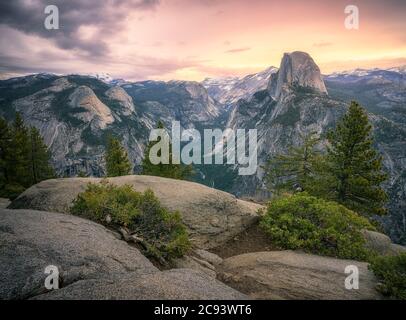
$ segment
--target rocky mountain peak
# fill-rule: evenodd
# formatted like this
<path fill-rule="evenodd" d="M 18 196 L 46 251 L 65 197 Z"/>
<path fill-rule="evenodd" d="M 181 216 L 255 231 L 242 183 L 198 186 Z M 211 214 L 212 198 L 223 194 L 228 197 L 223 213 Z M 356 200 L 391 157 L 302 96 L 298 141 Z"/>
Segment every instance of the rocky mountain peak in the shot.
<path fill-rule="evenodd" d="M 294 86 L 296 86 L 313 89 L 317 92 L 326 94 L 327 90 L 321 76 L 321 73 L 319 68 L 309 54 L 304 52 L 296 51 L 291 53 L 285 53 L 282 59 L 279 71 L 271 76 L 269 83 L 268 88 L 272 97 L 279 99 L 282 92 Z"/>
<path fill-rule="evenodd" d="M 107 96 L 112 99 L 118 101 L 122 108 L 122 110 L 120 110 L 120 113 L 126 116 L 130 115 L 135 112 L 135 109 L 132 97 L 127 94 L 127 93 L 122 87 L 118 86 L 114 86 L 109 89 L 105 92 L 106 96 Z"/>
<path fill-rule="evenodd" d="M 95 119 L 94 125 L 100 129 L 104 129 L 108 125 L 114 122 L 114 118 L 109 107 L 107 106 L 100 100 L 92 89 L 84 85 L 77 88 L 70 96 L 70 104 L 72 107 L 81 108 L 85 111 L 75 114 L 75 117 L 85 122 L 89 122 Z"/>

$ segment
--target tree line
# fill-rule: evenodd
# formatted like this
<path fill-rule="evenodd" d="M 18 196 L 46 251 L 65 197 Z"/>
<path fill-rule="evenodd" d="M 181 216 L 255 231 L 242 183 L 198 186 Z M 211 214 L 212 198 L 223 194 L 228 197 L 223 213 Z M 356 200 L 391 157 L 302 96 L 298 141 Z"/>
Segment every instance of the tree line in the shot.
<path fill-rule="evenodd" d="M 5 119 L 0 118 L 0 197 L 4 197 L 12 199 L 16 197 L 27 188 L 43 180 L 49 179 L 54 177 L 55 173 L 52 167 L 49 163 L 50 155 L 38 129 L 34 127 L 26 127 L 20 113 L 16 113 L 14 121 L 10 126 Z"/>
<path fill-rule="evenodd" d="M 172 163 L 172 147 L 169 143 L 169 164 L 161 164 L 155 165 L 150 160 L 149 154 L 152 146 L 160 142 L 161 137 L 159 137 L 157 141 L 152 141 L 146 146 L 143 159 L 141 165 L 142 175 L 148 175 L 164 177 L 176 179 L 186 179 L 191 177 L 193 173 L 192 166 L 189 165 L 177 164 Z M 110 136 L 108 140 L 105 159 L 106 161 L 106 171 L 108 177 L 127 175 L 132 173 L 132 166 L 128 158 L 127 152 L 120 143 L 119 139 Z M 157 127 L 159 129 L 164 129 L 163 123 L 159 120 Z M 157 156 L 160 156 L 159 151 Z"/>
<path fill-rule="evenodd" d="M 44 180 L 56 177 L 55 171 L 50 164 L 51 156 L 38 129 L 34 127 L 27 127 L 24 123 L 21 114 L 17 112 L 14 120 L 10 125 L 5 119 L 0 116 L 0 197 L 14 199 L 27 188 Z M 111 177 L 127 175 L 133 173 L 133 166 L 129 160 L 127 152 L 118 139 L 110 135 L 107 140 L 106 153 L 105 151 L 106 176 Z M 153 165 L 149 159 L 149 150 L 156 142 L 152 142 L 147 145 L 142 163 L 142 174 L 159 176 L 177 179 L 186 179 L 191 176 L 192 172 L 191 166 L 186 166 L 181 164 Z M 164 128 L 162 122 L 158 122 L 158 128 Z M 79 173 L 79 176 L 85 176 L 85 173 Z"/>

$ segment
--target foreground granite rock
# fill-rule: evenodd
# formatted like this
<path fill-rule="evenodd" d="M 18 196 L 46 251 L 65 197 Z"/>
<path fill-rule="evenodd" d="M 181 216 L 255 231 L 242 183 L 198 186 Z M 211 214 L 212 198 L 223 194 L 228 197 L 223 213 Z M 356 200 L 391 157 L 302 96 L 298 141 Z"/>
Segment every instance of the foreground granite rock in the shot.
<path fill-rule="evenodd" d="M 130 274 L 117 280 L 105 279 L 98 279 L 83 281 L 79 281 L 66 288 L 52 291 L 46 294 L 35 297 L 36 300 L 50 299 L 67 299 L 74 300 L 87 299 L 107 300 L 105 299 L 146 300 L 162 299 L 175 300 L 198 300 L 202 299 L 207 300 L 230 299 L 247 299 L 247 296 L 244 295 L 203 273 L 188 269 L 174 269 L 156 273 L 142 274 Z"/>
<path fill-rule="evenodd" d="M 186 268 L 198 271 L 206 274 L 215 279 L 217 275 L 216 272 L 216 266 L 221 263 L 223 259 L 217 255 L 201 249 L 196 249 L 181 258 L 178 258 L 173 261 L 173 265 L 177 268 Z"/>
<path fill-rule="evenodd" d="M 255 299 L 341 299 L 345 300 L 366 299 L 380 299 L 381 295 L 375 290 L 377 282 L 373 274 L 367 269 L 367 263 L 349 260 L 344 260 L 288 251 L 274 251 L 272 252 L 261 252 L 245 254 L 228 258 L 217 268 L 218 278 L 225 283 Z M 345 285 L 345 279 L 348 275 L 344 271 L 347 265 L 356 265 L 359 270 L 359 290 L 346 290 Z"/>
<path fill-rule="evenodd" d="M 119 185 L 128 184 L 133 186 L 135 190 L 142 192 L 148 189 L 152 189 L 164 206 L 171 210 L 177 210 L 181 213 L 183 221 L 188 228 L 192 242 L 201 249 L 209 249 L 217 246 L 232 238 L 258 220 L 257 210 L 262 207 L 257 204 L 240 200 L 228 193 L 207 187 L 203 185 L 191 182 L 158 177 L 135 175 L 107 179 L 112 183 Z M 80 192 L 84 191 L 89 182 L 96 183 L 102 180 L 98 178 L 68 178 L 66 179 L 56 179 L 44 181 L 30 188 L 13 201 L 9 207 L 13 209 L 30 209 L 54 212 L 68 213 L 73 200 Z"/>
<path fill-rule="evenodd" d="M 11 201 L 8 199 L 4 198 L 0 198 L 0 208 L 5 208 L 10 205 Z"/>
<path fill-rule="evenodd" d="M 243 299 L 247 297 L 218 281 L 198 272 L 186 269 L 177 269 L 161 272 L 135 248 L 116 238 L 115 234 L 98 224 L 70 215 L 29 210 L 14 210 L 0 209 L 0 299 L 171 299 Z M 49 292 L 45 287 L 45 268 L 50 265 L 58 266 L 60 289 Z"/>
<path fill-rule="evenodd" d="M 366 247 L 376 252 L 381 255 L 395 255 L 406 252 L 406 247 L 392 243 L 391 239 L 386 235 L 378 232 L 367 230 L 362 230 L 363 235 L 366 241 Z"/>

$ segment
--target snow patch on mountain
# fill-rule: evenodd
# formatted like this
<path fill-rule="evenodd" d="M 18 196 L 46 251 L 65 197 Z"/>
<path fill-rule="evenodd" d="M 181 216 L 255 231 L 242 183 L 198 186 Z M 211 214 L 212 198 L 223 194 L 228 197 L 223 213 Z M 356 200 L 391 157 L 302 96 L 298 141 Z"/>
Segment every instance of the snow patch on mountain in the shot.
<path fill-rule="evenodd" d="M 228 107 L 235 103 L 241 99 L 248 99 L 256 92 L 266 89 L 270 76 L 278 70 L 276 67 L 269 67 L 263 71 L 242 77 L 207 78 L 201 83 L 207 90 L 211 97 L 222 104 Z"/>

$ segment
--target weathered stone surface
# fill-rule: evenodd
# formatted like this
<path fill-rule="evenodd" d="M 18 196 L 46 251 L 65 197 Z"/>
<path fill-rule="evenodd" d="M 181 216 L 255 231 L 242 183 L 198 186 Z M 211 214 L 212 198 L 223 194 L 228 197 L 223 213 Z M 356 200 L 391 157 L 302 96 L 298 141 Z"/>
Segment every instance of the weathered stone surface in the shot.
<path fill-rule="evenodd" d="M 131 272 L 155 272 L 159 271 L 136 248 L 132 248 L 123 241 L 119 240 L 108 230 L 100 225 L 84 219 L 69 215 L 28 210 L 10 210 L 2 209 L 0 213 L 0 277 L 2 281 L 0 288 L 0 298 L 7 299 L 13 299 L 28 298 L 45 292 L 44 281 L 46 277 L 44 271 L 47 266 L 54 265 L 58 267 L 63 286 L 84 279 L 96 279 L 111 276 L 117 276 Z"/>
<path fill-rule="evenodd" d="M 202 273 L 188 269 L 174 269 L 169 271 L 146 274 L 141 274 L 128 275 L 117 280 L 102 279 L 83 281 L 77 282 L 63 289 L 51 292 L 47 294 L 36 297 L 34 299 L 96 299 L 100 300 L 109 299 L 141 300 L 150 299 L 190 300 L 199 299 L 209 300 L 226 299 L 247 299 L 247 296 Z"/>
<path fill-rule="evenodd" d="M 195 249 L 188 255 L 178 259 L 174 260 L 174 266 L 178 268 L 188 268 L 194 270 L 200 271 L 208 275 L 213 278 L 216 278 L 217 274 L 216 273 L 216 266 L 222 263 L 223 259 L 217 255 L 208 251 L 200 249 Z"/>
<path fill-rule="evenodd" d="M 0 299 L 178 299 L 242 299 L 247 297 L 214 279 L 196 271 L 185 269 L 178 269 L 162 272 L 152 265 L 137 249 L 118 239 L 109 230 L 98 224 L 70 215 L 29 210 L 13 210 L 1 209 L 0 214 Z M 60 274 L 60 290 L 48 291 L 45 287 L 45 268 L 50 265 L 58 266 Z"/>
<path fill-rule="evenodd" d="M 4 198 L 0 198 L 0 208 L 6 208 L 9 204 L 10 206 L 11 201 L 8 199 Z"/>
<path fill-rule="evenodd" d="M 275 251 L 273 252 L 266 252 L 250 253 L 232 257 L 227 259 L 217 268 L 218 278 L 225 283 L 255 299 L 342 299 L 346 300 L 359 299 L 377 299 L 381 298 L 380 294 L 375 290 L 376 280 L 372 272 L 368 270 L 366 263 L 349 260 L 344 260 L 288 251 Z M 358 267 L 359 273 L 359 290 L 346 290 L 345 285 L 345 279 L 348 275 L 344 271 L 347 265 L 354 265 Z"/>
<path fill-rule="evenodd" d="M 390 252 L 393 252 L 393 254 L 406 253 L 406 247 L 401 245 L 395 244 L 391 244 L 390 248 Z"/>
<path fill-rule="evenodd" d="M 216 278 L 216 274 L 214 266 L 205 261 L 200 261 L 191 256 L 184 256 L 184 257 L 176 259 L 174 262 L 174 266 L 177 268 L 185 268 L 195 270 L 203 273 L 207 275 L 212 278 Z"/>
<path fill-rule="evenodd" d="M 222 263 L 223 259 L 217 255 L 213 253 L 209 252 L 205 250 L 200 249 L 196 249 L 194 252 L 198 257 L 212 264 L 213 265 L 217 265 L 221 263 Z"/>
<path fill-rule="evenodd" d="M 366 247 L 376 252 L 381 255 L 395 255 L 406 251 L 406 247 L 392 243 L 391 239 L 386 235 L 378 232 L 367 230 L 362 230 L 363 235 L 366 241 Z"/>
<path fill-rule="evenodd" d="M 158 177 L 135 175 L 107 179 L 113 183 L 119 185 L 128 184 L 133 186 L 135 190 L 143 192 L 148 189 L 152 189 L 164 206 L 171 210 L 177 210 L 181 213 L 183 221 L 189 230 L 192 242 L 198 247 L 204 249 L 209 249 L 227 241 L 258 220 L 258 216 L 256 212 L 261 206 L 257 204 L 240 200 L 230 194 L 195 183 L 191 182 Z M 44 181 L 30 188 L 12 202 L 9 208 L 18 209 L 22 208 L 64 213 L 68 213 L 73 200 L 80 192 L 84 191 L 89 182 L 97 183 L 102 180 L 97 178 L 69 178 L 67 179 L 56 179 Z"/>
<path fill-rule="evenodd" d="M 281 62 L 280 68 L 277 73 L 271 75 L 269 90 L 272 95 L 276 99 L 280 98 L 281 94 L 290 87 L 297 86 L 314 89 L 317 93 L 327 94 L 327 90 L 323 81 L 319 68 L 309 54 L 304 52 L 296 51 L 291 53 L 285 53 Z"/>
<path fill-rule="evenodd" d="M 71 107 L 81 108 L 85 110 L 84 112 L 77 113 L 73 116 L 83 121 L 88 122 L 95 126 L 98 129 L 105 129 L 107 125 L 112 124 L 115 120 L 111 111 L 109 107 L 102 102 L 91 88 L 87 86 L 80 86 L 74 90 L 74 91 L 69 97 L 69 103 Z"/>

